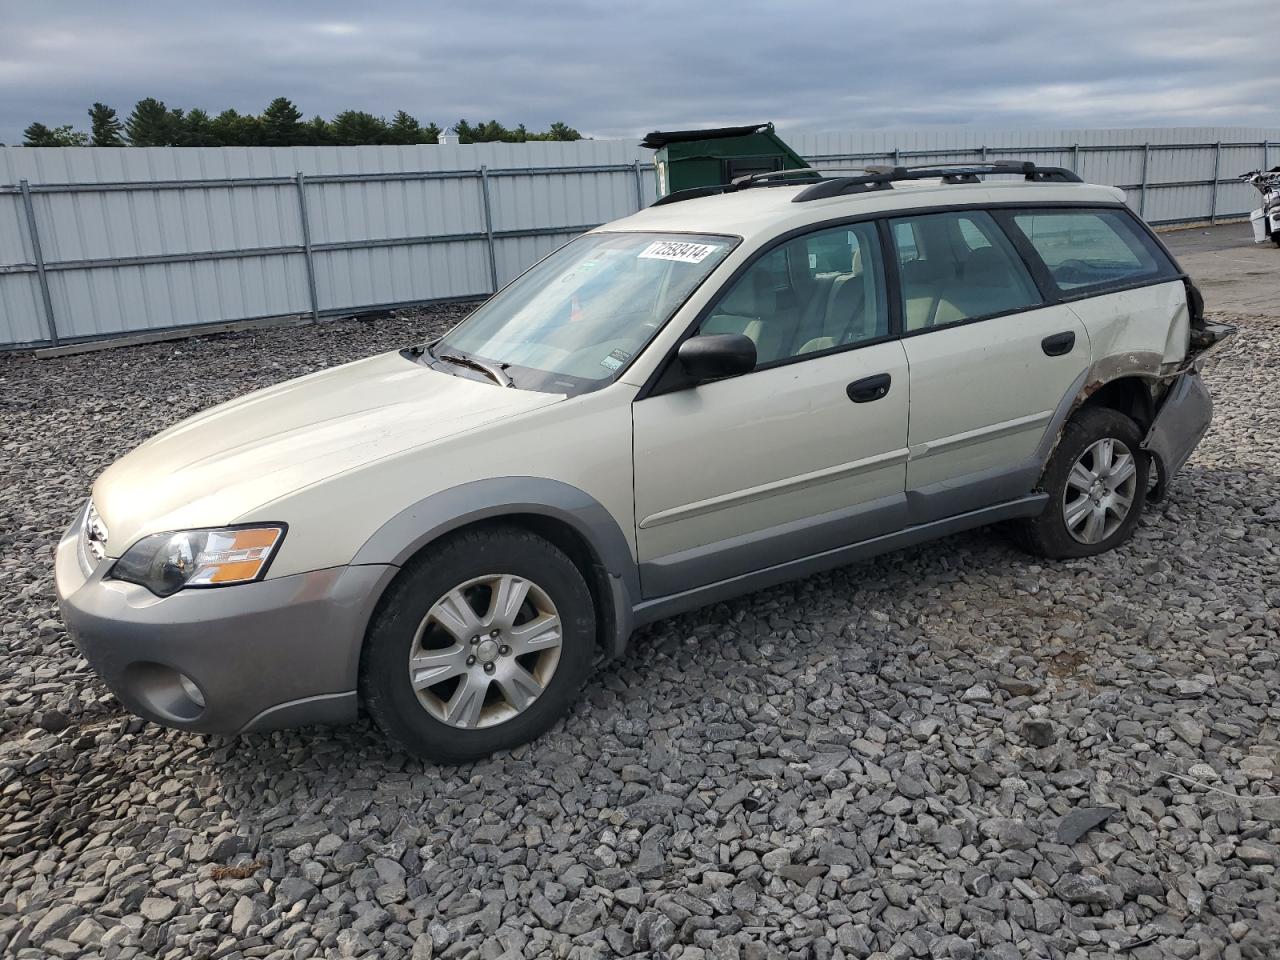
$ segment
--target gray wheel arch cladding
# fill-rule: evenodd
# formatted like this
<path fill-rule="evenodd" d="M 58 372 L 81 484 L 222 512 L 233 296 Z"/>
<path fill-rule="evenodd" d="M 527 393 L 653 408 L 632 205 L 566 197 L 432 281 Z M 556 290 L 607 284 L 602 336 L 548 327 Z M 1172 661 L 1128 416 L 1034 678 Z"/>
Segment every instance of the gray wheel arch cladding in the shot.
<path fill-rule="evenodd" d="M 640 593 L 638 569 L 628 542 L 611 514 L 594 498 L 570 484 L 546 478 L 514 476 L 473 481 L 431 495 L 396 514 L 368 538 L 351 561 L 352 565 L 376 564 L 402 566 L 420 549 L 442 536 L 480 521 L 518 515 L 534 515 L 565 523 L 585 541 L 605 571 L 613 608 L 609 654 L 620 654 L 632 630 L 632 608 Z"/>

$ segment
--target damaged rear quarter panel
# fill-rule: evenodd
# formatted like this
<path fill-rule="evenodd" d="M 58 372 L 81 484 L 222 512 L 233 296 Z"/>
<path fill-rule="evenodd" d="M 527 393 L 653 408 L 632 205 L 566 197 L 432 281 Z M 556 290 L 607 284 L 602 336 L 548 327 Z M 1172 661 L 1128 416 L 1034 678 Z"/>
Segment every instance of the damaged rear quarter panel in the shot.
<path fill-rule="evenodd" d="M 1157 379 L 1168 375 L 1179 366 L 1186 355 L 1190 341 L 1190 317 L 1184 285 L 1179 278 L 1164 283 L 1075 300 L 1071 305 L 1088 330 L 1092 354 L 1092 368 L 1086 380 L 1086 390 L 1096 390 L 1110 381 L 1127 376 Z"/>

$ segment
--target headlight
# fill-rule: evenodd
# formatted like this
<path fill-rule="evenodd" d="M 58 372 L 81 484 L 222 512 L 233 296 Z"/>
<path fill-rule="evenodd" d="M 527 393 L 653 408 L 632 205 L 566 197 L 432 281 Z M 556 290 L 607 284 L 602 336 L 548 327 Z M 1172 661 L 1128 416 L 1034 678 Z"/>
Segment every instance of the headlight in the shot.
<path fill-rule="evenodd" d="M 108 577 L 145 586 L 159 597 L 166 597 L 186 587 L 214 587 L 254 581 L 263 574 L 285 531 L 284 526 L 269 526 L 197 530 L 151 535 L 137 542 L 113 565 Z"/>

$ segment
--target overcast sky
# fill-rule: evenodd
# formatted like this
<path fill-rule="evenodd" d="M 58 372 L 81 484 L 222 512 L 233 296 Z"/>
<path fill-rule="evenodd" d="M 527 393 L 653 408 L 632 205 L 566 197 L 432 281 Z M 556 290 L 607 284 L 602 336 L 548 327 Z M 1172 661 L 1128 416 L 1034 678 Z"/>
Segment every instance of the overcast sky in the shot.
<path fill-rule="evenodd" d="M 308 116 L 353 108 L 388 115 L 399 109 L 446 126 L 460 117 L 540 128 L 560 119 L 592 137 L 635 137 L 650 129 L 774 120 L 783 129 L 827 130 L 972 125 L 989 128 L 1227 125 L 1280 126 L 1280 3 L 1275 0 L 1029 0 L 810 4 L 785 0 L 679 3 L 611 0 L 475 0 L 469 3 L 224 0 L 206 4 L 81 0 L 0 0 L 0 142 L 18 143 L 31 120 L 88 128 L 86 108 L 97 99 L 115 106 L 123 119 L 138 98 L 152 95 L 174 106 L 259 112 L 274 96 L 289 96 Z"/>

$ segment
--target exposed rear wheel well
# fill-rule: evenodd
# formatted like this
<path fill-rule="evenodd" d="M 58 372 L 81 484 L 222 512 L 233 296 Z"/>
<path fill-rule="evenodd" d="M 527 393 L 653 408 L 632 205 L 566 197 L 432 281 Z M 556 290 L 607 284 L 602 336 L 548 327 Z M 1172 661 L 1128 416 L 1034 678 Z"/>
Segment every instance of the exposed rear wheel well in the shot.
<path fill-rule="evenodd" d="M 1131 418 L 1144 432 L 1150 428 L 1154 415 L 1154 403 L 1147 381 L 1137 377 L 1122 377 L 1105 384 L 1089 395 L 1081 405 L 1083 407 L 1103 407 L 1115 410 Z"/>

